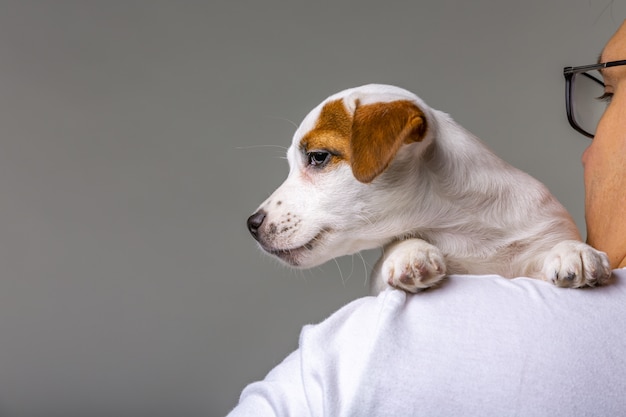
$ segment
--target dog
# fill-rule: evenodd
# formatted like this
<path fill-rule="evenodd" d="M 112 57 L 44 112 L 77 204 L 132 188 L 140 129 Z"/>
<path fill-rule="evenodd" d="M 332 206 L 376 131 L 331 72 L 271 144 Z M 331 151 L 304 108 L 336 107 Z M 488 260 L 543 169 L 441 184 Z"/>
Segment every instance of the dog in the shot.
<path fill-rule="evenodd" d="M 454 121 L 448 114 L 431 108 L 415 94 L 396 86 L 371 84 L 345 90 L 328 97 L 305 117 L 297 129 L 287 153 L 290 170 L 287 179 L 247 220 L 248 229 L 263 250 L 293 267 L 311 268 L 339 256 L 353 254 L 363 250 L 382 247 L 382 256 L 373 268 L 370 281 L 371 294 L 376 294 L 389 286 L 413 293 L 436 285 L 448 274 L 496 274 L 510 278 L 521 276 L 541 279 L 562 287 L 588 287 L 608 282 L 611 272 L 607 255 L 584 243 L 570 215 L 541 182 L 501 160 L 477 138 Z"/>

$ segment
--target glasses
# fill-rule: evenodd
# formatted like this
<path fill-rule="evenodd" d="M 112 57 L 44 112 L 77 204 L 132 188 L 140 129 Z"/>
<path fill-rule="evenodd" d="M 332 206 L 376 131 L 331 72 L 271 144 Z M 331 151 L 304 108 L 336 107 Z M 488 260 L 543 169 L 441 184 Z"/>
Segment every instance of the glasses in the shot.
<path fill-rule="evenodd" d="M 621 60 L 576 67 L 565 67 L 563 71 L 566 82 L 566 107 L 567 117 L 570 124 L 575 130 L 590 138 L 594 137 L 598 123 L 603 114 L 611 97 L 605 94 L 605 86 L 602 80 L 600 69 L 617 66 L 626 65 L 626 60 Z"/>

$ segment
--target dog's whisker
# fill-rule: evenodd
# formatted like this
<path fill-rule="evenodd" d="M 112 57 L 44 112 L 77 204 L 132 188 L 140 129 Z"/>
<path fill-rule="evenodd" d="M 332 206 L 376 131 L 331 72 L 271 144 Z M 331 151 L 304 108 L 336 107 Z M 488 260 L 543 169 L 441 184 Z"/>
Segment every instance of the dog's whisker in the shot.
<path fill-rule="evenodd" d="M 351 257 L 351 270 L 349 275 L 346 281 L 348 281 L 352 276 L 354 272 L 354 253 Z"/>
<path fill-rule="evenodd" d="M 336 258 L 333 258 L 333 260 L 337 266 L 340 276 L 342 283 L 345 287 L 346 281 L 347 280 L 344 280 L 343 272 L 342 271 L 339 263 Z"/>
<path fill-rule="evenodd" d="M 289 119 L 284 117 L 272 116 L 265 116 L 268 118 L 278 120 L 286 121 L 288 122 L 296 128 L 298 128 L 298 124 Z"/>
<path fill-rule="evenodd" d="M 349 275 L 345 278 L 344 283 L 344 285 L 349 281 L 352 276 L 354 272 L 354 254 L 350 257 L 351 261 L 351 269 Z"/>
<path fill-rule="evenodd" d="M 246 150 L 262 148 L 277 148 L 282 150 L 286 152 L 288 148 L 284 146 L 279 145 L 265 144 L 266 145 L 263 144 L 259 145 L 253 145 L 239 146 L 235 147 L 235 149 L 240 150 Z"/>
<path fill-rule="evenodd" d="M 357 252 L 357 253 L 361 259 L 364 267 L 365 272 L 369 272 L 367 271 L 373 267 L 367 262 L 367 261 L 361 252 Z"/>
<path fill-rule="evenodd" d="M 360 258 L 362 261 L 364 269 L 364 275 L 365 279 L 364 280 L 364 286 L 367 286 L 368 284 L 369 276 L 368 271 L 369 269 L 366 261 L 362 253 L 361 252 L 357 252 L 357 254 Z"/>
<path fill-rule="evenodd" d="M 308 270 L 297 269 L 293 270 L 295 275 L 301 279 L 302 281 L 307 282 L 308 280 L 306 275 L 304 274 L 307 272 L 311 273 L 310 272 L 309 270 Z"/>

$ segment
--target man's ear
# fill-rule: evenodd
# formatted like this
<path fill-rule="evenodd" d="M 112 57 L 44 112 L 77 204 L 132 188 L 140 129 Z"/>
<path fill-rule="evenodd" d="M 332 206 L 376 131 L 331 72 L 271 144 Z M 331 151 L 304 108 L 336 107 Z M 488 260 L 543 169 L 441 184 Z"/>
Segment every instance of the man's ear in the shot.
<path fill-rule="evenodd" d="M 427 129 L 426 117 L 419 107 L 407 100 L 402 100 L 393 102 L 362 105 L 357 101 L 352 123 L 351 138 L 351 162 L 353 174 L 358 181 L 365 183 L 369 183 L 386 169 L 402 145 L 421 141 L 425 136 Z"/>

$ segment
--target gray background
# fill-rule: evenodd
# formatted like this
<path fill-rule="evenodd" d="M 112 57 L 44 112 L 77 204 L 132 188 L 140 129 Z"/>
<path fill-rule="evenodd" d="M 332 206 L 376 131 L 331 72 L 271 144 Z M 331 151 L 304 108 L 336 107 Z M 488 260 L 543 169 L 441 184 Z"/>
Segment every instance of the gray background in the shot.
<path fill-rule="evenodd" d="M 584 228 L 581 154 L 588 141 L 569 128 L 564 116 L 562 66 L 591 64 L 626 14 L 626 2 L 603 0 L 449 0 L 341 2 L 212 1 L 0 1 L 0 416 L 220 416 L 233 407 L 243 386 L 261 377 L 296 346 L 301 325 L 319 321 L 350 300 L 366 294 L 366 269 L 360 256 L 346 257 L 309 271 L 292 271 L 262 254 L 245 230 L 245 219 L 288 174 L 284 156 L 296 123 L 323 98 L 341 89 L 371 82 L 393 83 L 414 91 L 434 107 L 447 111 L 510 162 L 544 181 Z M 372 265 L 376 251 L 365 254 L 365 262 Z"/>

